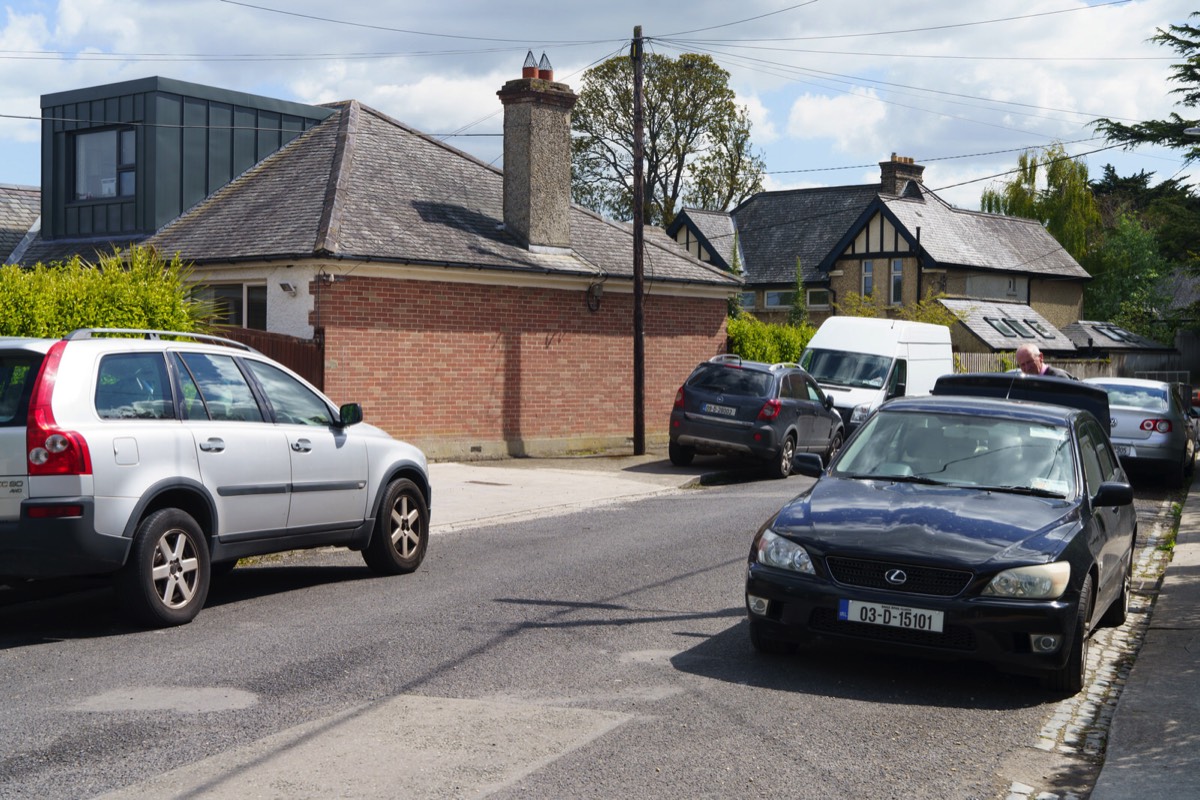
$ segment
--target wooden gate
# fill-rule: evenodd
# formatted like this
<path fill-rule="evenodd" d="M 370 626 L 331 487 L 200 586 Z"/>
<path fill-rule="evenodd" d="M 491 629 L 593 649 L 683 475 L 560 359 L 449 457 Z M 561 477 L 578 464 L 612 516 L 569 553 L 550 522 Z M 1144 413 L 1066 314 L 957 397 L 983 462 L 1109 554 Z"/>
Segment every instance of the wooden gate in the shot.
<path fill-rule="evenodd" d="M 303 377 L 320 390 L 324 391 L 324 351 L 320 336 L 312 340 L 282 334 L 231 326 L 214 326 L 214 333 L 248 345 L 277 361 Z"/>

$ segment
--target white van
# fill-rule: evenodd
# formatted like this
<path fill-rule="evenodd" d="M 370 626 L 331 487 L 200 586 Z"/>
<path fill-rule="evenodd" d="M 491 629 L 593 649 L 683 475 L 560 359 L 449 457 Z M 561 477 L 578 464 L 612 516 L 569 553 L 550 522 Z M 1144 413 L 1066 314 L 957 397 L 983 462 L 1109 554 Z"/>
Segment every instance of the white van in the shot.
<path fill-rule="evenodd" d="M 832 398 L 844 421 L 847 433 L 855 429 L 885 400 L 898 396 L 928 395 L 939 376 L 954 372 L 949 328 L 942 325 L 889 319 L 836 316 L 827 319 L 816 332 L 801 356 L 800 365 L 816 379 L 824 392 Z"/>

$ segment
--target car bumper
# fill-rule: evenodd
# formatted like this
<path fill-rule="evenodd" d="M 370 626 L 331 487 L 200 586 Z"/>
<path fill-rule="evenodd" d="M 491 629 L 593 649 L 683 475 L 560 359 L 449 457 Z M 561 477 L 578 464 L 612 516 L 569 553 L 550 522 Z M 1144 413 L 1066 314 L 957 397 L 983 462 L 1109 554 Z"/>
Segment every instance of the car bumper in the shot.
<path fill-rule="evenodd" d="M 57 498 L 52 502 L 23 502 L 19 521 L 0 523 L 0 575 L 16 578 L 49 578 L 108 573 L 119 569 L 125 562 L 130 546 L 130 539 L 96 533 L 94 522 L 94 507 L 90 498 Z M 59 507 L 78 507 L 80 514 L 34 518 L 30 516 L 30 509 L 36 507 Z"/>
<path fill-rule="evenodd" d="M 1063 667 L 1072 644 L 1076 618 L 1073 604 L 1062 601 L 1025 601 L 970 597 L 949 598 L 895 593 L 835 584 L 753 564 L 749 565 L 746 594 L 769 600 L 765 615 L 752 612 L 747 601 L 748 615 L 769 638 L 797 642 L 816 636 L 853 640 L 889 650 L 927 657 L 968 659 L 989 662 L 1007 671 L 1035 675 Z M 838 619 L 841 600 L 853 600 L 943 612 L 943 631 L 939 633 Z M 1031 643 L 1033 635 L 1058 635 L 1060 644 L 1052 653 L 1035 652 Z"/>
<path fill-rule="evenodd" d="M 673 417 L 669 440 L 681 446 L 691 447 L 700 452 L 752 456 L 758 458 L 773 458 L 781 445 L 774 428 L 764 426 L 746 426 L 736 427 L 732 425 L 706 422 L 694 419 L 677 420 Z"/>

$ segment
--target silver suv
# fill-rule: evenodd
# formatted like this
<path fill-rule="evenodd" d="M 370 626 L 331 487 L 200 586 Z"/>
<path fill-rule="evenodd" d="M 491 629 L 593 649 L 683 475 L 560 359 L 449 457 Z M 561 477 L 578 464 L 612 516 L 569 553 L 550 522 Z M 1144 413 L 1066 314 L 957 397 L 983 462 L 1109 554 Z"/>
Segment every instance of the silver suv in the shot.
<path fill-rule="evenodd" d="M 420 450 L 364 423 L 360 404 L 335 405 L 301 378 L 253 349 L 225 338 L 189 333 L 87 329 L 56 339 L 0 338 L 0 581 L 111 573 L 122 605 L 139 621 L 156 627 L 190 622 L 204 605 L 212 575 L 232 569 L 239 558 L 293 549 L 335 545 L 361 551 L 371 570 L 388 575 L 417 570 L 426 553 L 431 500 L 426 458 Z"/>

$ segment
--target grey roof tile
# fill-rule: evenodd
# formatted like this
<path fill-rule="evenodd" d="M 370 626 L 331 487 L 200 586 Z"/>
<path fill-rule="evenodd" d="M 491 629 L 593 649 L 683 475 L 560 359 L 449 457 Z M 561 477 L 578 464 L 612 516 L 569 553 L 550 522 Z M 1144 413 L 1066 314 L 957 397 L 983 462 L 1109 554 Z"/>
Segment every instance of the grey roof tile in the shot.
<path fill-rule="evenodd" d="M 1042 351 L 1063 353 L 1076 351 L 1073 341 L 1027 304 L 967 299 L 951 299 L 943 298 L 938 301 L 957 315 L 964 326 L 995 351 L 1011 351 L 1025 343 L 1036 344 Z M 1025 335 L 1019 330 L 1017 336 L 1006 336 L 990 324 L 986 319 L 1014 319 L 1032 335 Z M 1040 335 L 1041 331 L 1050 335 Z"/>
<path fill-rule="evenodd" d="M 1080 320 L 1064 326 L 1063 331 L 1079 349 L 1098 349 L 1106 351 L 1172 351 L 1174 348 L 1131 332 L 1109 322 Z"/>
<path fill-rule="evenodd" d="M 40 190 L 36 187 L 0 184 L 0 264 L 8 263 L 8 258 L 18 246 L 40 216 Z"/>

